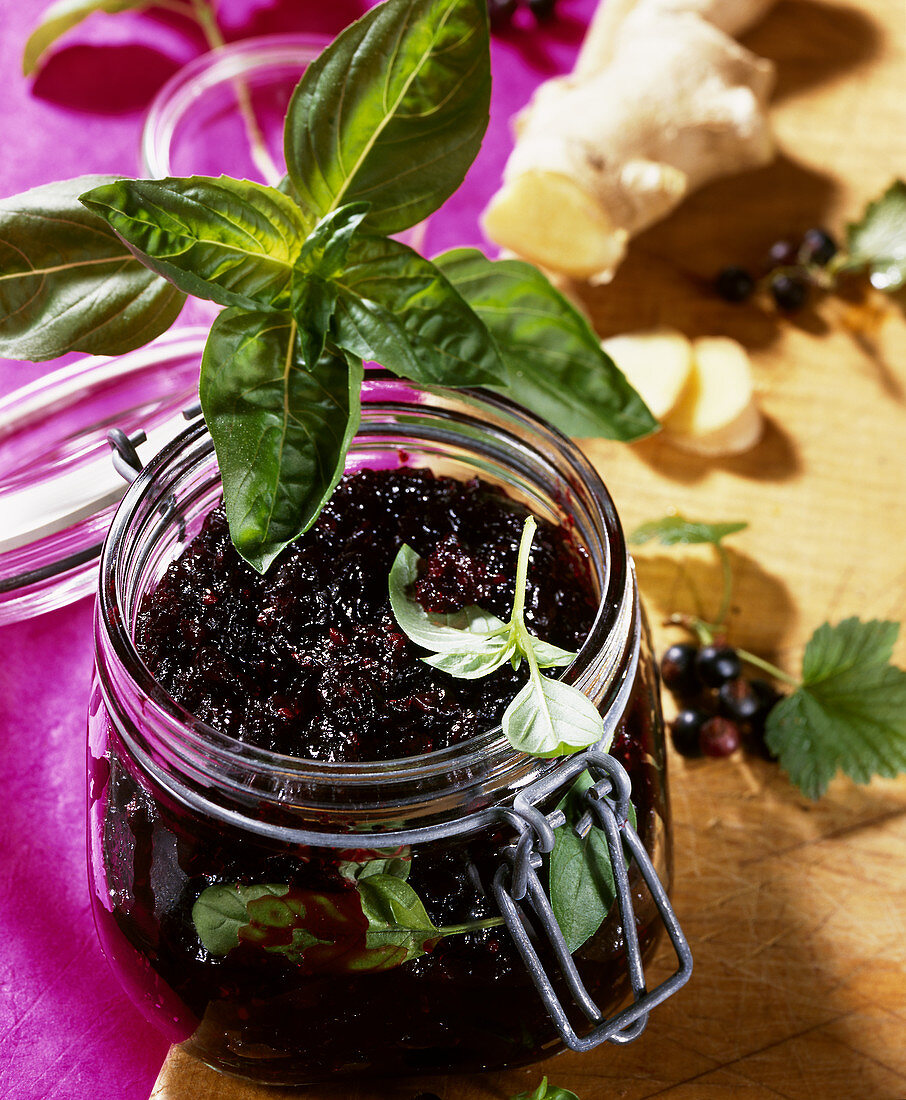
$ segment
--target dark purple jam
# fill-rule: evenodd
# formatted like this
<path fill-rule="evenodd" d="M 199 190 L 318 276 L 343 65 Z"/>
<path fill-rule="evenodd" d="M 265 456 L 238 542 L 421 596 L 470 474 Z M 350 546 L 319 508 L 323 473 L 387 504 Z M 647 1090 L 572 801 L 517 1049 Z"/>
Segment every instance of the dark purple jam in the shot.
<path fill-rule="evenodd" d="M 401 545 L 408 542 L 425 561 L 415 594 L 426 610 L 445 613 L 476 604 L 506 620 L 512 608 L 517 552 L 527 512 L 501 492 L 476 479 L 465 483 L 417 469 L 365 471 L 343 479 L 313 528 L 285 551 L 270 572 L 262 577 L 240 558 L 231 544 L 222 508 L 209 514 L 201 531 L 141 605 L 135 644 L 157 680 L 186 710 L 225 734 L 285 754 L 330 761 L 387 760 L 447 748 L 496 725 L 526 678 L 507 665 L 488 677 L 468 681 L 431 669 L 395 623 L 388 599 L 388 574 Z M 597 605 L 586 560 L 561 528 L 540 520 L 531 551 L 525 621 L 534 634 L 565 649 L 579 650 L 592 625 Z"/>

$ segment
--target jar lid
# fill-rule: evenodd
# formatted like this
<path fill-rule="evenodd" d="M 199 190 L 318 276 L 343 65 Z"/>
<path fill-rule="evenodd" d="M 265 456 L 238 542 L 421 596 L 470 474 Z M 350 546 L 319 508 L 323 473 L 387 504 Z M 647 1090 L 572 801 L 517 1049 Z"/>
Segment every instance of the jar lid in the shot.
<path fill-rule="evenodd" d="M 198 374 L 207 331 L 203 327 L 179 327 L 135 351 L 119 356 L 86 356 L 0 399 L 0 625 L 60 607 L 95 590 L 101 548 L 114 512 L 127 486 L 114 466 L 107 433 L 116 428 L 133 437 L 146 460 L 171 441 L 186 424 L 182 411 L 197 401 Z"/>

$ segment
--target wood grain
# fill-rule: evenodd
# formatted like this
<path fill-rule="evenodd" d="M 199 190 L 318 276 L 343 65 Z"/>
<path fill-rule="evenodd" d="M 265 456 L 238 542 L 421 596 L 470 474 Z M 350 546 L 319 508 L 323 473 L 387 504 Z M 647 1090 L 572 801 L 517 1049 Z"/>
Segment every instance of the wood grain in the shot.
<path fill-rule="evenodd" d="M 707 291 L 708 278 L 729 261 L 756 266 L 774 239 L 819 223 L 838 229 L 906 169 L 906 37 L 901 0 L 865 0 L 857 6 L 825 0 L 782 0 L 745 43 L 778 63 L 780 77 L 774 117 L 782 153 L 773 165 L 744 177 L 720 182 L 695 195 L 668 221 L 639 238 L 613 284 L 584 297 L 601 335 L 656 323 L 673 324 L 690 335 L 728 334 L 751 350 L 768 430 L 762 443 L 746 456 L 717 462 L 684 455 L 657 438 L 630 448 L 596 441 L 586 448 L 610 487 L 627 528 L 676 508 L 697 519 L 747 519 L 751 526 L 731 542 L 737 580 L 730 630 L 733 640 L 796 671 L 804 643 L 818 622 L 854 615 L 906 619 L 906 329 L 901 304 L 869 297 L 829 298 L 789 320 L 753 306 L 726 306 Z M 695 953 L 696 971 L 689 986 L 653 1014 L 647 1033 L 632 1046 L 564 1056 L 528 1070 L 477 1077 L 305 1090 L 312 1100 L 406 1100 L 427 1089 L 445 1100 L 501 1100 L 536 1085 L 542 1073 L 586 1100 L 721 1098 L 906 1098 L 906 781 L 876 781 L 864 789 L 838 779 L 822 802 L 810 803 L 792 790 L 776 767 L 760 760 L 687 762 L 671 757 L 677 860 L 676 908 Z M 716 598 L 717 566 L 708 553 L 641 550 L 637 555 L 640 583 L 661 644 L 673 635 L 659 623 L 667 613 Z M 299 1092 L 261 1089 L 223 1078 L 174 1049 L 153 1092 L 154 1100 L 282 1100 Z M 904 664 L 906 638 L 896 653 Z"/>

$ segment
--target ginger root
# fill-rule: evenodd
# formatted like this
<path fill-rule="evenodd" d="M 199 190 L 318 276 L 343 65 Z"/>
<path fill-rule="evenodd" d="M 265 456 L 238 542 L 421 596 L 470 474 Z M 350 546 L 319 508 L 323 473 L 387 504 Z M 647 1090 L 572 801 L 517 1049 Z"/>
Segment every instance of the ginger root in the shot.
<path fill-rule="evenodd" d="M 713 179 L 768 163 L 775 150 L 765 112 L 774 79 L 774 66 L 745 49 L 694 9 L 722 13 L 724 26 L 744 23 L 754 12 L 755 0 L 638 0 L 633 7 L 624 0 L 605 0 L 602 17 L 590 30 L 573 75 L 544 82 L 516 120 L 517 142 L 505 168 L 502 186 L 482 215 L 484 232 L 498 244 L 547 269 L 596 283 L 610 281 L 631 237 L 671 212 L 690 191 Z M 727 17 L 727 10 L 741 4 L 737 21 Z"/>

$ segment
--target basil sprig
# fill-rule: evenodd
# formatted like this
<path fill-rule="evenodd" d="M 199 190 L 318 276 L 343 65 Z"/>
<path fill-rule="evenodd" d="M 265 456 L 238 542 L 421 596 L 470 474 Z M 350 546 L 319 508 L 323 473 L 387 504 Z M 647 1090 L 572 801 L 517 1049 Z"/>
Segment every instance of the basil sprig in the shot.
<path fill-rule="evenodd" d="M 490 92 L 489 32 L 485 0 L 386 0 L 349 27 L 308 67 L 292 97 L 285 123 L 286 177 L 278 189 L 227 177 L 150 180 L 82 179 L 40 188 L 0 203 L 0 355 L 44 360 L 75 350 L 114 355 L 139 347 L 169 327 L 188 293 L 227 307 L 212 327 L 202 364 L 200 399 L 223 476 L 224 502 L 234 544 L 251 565 L 263 573 L 285 545 L 311 526 L 343 471 L 345 455 L 358 424 L 363 362 L 372 360 L 416 383 L 450 387 L 487 386 L 509 393 L 568 433 L 635 439 L 657 425 L 573 307 L 530 264 L 493 262 L 469 249 L 430 261 L 390 237 L 436 211 L 460 184 L 479 147 L 487 124 Z M 533 664 L 534 703 L 515 717 L 527 746 L 546 744 L 531 720 L 538 710 L 568 710 L 569 696 L 540 680 Z M 44 35 L 62 33 L 85 4 L 66 1 L 54 9 L 62 19 Z M 125 5 L 87 0 L 88 5 L 113 11 Z"/>
<path fill-rule="evenodd" d="M 524 621 L 526 580 L 531 546 L 537 523 L 531 515 L 525 521 L 518 552 L 514 604 L 507 623 L 477 607 L 469 607 L 453 615 L 428 614 L 412 594 L 420 560 L 412 548 L 404 544 L 394 561 L 389 577 L 390 602 L 397 623 L 411 641 L 433 652 L 422 661 L 455 677 L 471 679 L 486 676 L 509 661 L 516 670 L 524 659 L 528 669 L 528 681 L 505 710 L 502 720 L 503 733 L 516 749 L 534 756 L 546 758 L 569 754 L 602 740 L 603 720 L 591 701 L 574 686 L 541 674 L 541 669 L 569 665 L 576 655 L 531 635 Z"/>

